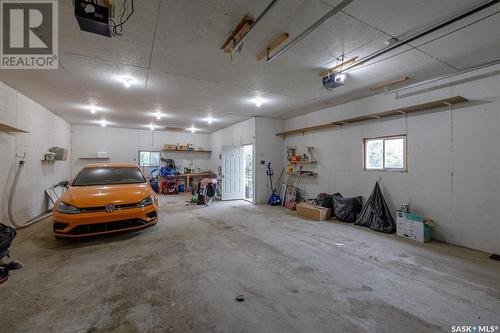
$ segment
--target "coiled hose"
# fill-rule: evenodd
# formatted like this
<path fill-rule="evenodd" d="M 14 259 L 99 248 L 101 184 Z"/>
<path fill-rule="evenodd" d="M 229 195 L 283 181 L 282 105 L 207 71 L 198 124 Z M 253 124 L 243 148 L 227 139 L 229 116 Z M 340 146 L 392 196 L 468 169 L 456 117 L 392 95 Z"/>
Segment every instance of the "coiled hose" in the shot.
<path fill-rule="evenodd" d="M 16 222 L 13 216 L 12 210 L 16 187 L 20 177 L 22 168 L 24 167 L 25 161 L 20 159 L 19 163 L 18 168 L 15 175 L 9 195 L 8 200 L 8 217 L 10 221 L 11 226 L 15 229 L 19 229 L 24 228 L 40 221 L 52 215 L 52 212 L 43 213 L 32 219 L 31 219 L 24 223 L 20 224 Z"/>

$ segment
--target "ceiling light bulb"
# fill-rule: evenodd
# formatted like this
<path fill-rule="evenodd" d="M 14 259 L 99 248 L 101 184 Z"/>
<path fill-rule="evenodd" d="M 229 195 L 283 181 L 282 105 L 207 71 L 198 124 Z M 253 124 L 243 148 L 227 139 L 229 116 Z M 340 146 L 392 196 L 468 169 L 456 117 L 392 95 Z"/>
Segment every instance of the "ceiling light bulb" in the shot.
<path fill-rule="evenodd" d="M 132 83 L 132 79 L 128 77 L 124 77 L 126 78 L 123 78 L 123 83 L 126 88 L 127 88 L 131 87 Z"/>
<path fill-rule="evenodd" d="M 91 104 L 90 107 L 90 112 L 93 114 L 97 113 L 96 112 L 96 106 L 95 104 Z"/>
<path fill-rule="evenodd" d="M 343 83 L 345 80 L 345 74 L 341 73 L 337 73 L 339 74 L 336 74 L 334 80 L 335 78 L 335 82 L 339 82 Z"/>
<path fill-rule="evenodd" d="M 152 131 L 156 128 L 155 127 L 154 123 L 151 123 L 150 128 Z"/>
<path fill-rule="evenodd" d="M 191 129 L 191 133 L 195 133 L 195 130 L 193 129 Z"/>
<path fill-rule="evenodd" d="M 256 98 L 255 99 L 255 105 L 260 108 L 262 105 L 262 99 L 258 97 Z"/>
<path fill-rule="evenodd" d="M 161 114 L 158 110 L 158 112 L 156 112 L 156 119 L 159 120 L 161 119 Z"/>
<path fill-rule="evenodd" d="M 206 120 L 208 124 L 212 124 L 214 119 L 212 117 L 208 117 Z"/>
<path fill-rule="evenodd" d="M 101 121 L 101 126 L 104 127 L 106 127 L 106 121 L 104 120 Z"/>

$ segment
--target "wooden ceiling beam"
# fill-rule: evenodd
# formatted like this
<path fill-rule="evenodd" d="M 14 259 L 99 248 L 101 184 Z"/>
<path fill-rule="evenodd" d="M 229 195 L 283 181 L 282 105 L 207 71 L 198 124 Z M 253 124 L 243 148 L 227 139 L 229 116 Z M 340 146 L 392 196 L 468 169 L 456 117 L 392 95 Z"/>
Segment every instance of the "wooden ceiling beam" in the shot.
<path fill-rule="evenodd" d="M 264 49 L 258 53 L 256 57 L 258 61 L 259 61 L 266 57 L 267 58 L 270 52 L 275 49 L 280 45 L 287 39 L 288 39 L 289 35 L 288 33 L 283 33 L 280 35 L 271 43 Z"/>
<path fill-rule="evenodd" d="M 359 57 L 354 57 L 350 59 L 345 61 L 333 67 L 319 73 L 319 77 L 324 77 L 330 74 L 331 73 L 337 72 L 340 68 L 340 71 L 344 65 L 345 66 L 355 63 L 358 58 Z"/>
<path fill-rule="evenodd" d="M 409 77 L 405 77 L 407 76 L 403 77 L 393 80 L 384 81 L 376 85 L 369 88 L 372 91 L 398 84 L 399 83 L 403 82 L 409 79 Z"/>
<path fill-rule="evenodd" d="M 233 52 L 234 47 L 250 30 L 254 22 L 253 18 L 249 15 L 245 15 L 240 21 L 234 30 L 224 43 L 221 48 L 227 53 Z"/>

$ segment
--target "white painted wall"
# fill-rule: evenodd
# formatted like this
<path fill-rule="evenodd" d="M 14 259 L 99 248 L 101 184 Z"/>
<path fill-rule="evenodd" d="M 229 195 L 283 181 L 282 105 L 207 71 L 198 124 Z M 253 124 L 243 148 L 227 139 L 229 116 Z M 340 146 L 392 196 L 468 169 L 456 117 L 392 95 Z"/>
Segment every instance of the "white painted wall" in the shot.
<path fill-rule="evenodd" d="M 138 150 L 160 151 L 165 144 L 185 144 L 189 143 L 207 150 L 210 150 L 210 138 L 209 134 L 188 133 L 164 131 L 139 130 L 120 128 L 88 126 L 72 126 L 72 173 L 74 177 L 85 164 L 104 162 L 101 160 L 84 160 L 79 158 L 84 157 L 95 156 L 96 152 L 107 152 L 111 163 L 138 163 Z M 167 158 L 173 158 L 180 167 L 188 166 L 192 163 L 194 167 L 203 170 L 211 169 L 211 154 L 207 153 L 168 153 L 164 152 L 163 156 Z"/>
<path fill-rule="evenodd" d="M 221 164 L 220 156 L 222 146 L 226 145 L 239 146 L 251 144 L 254 145 L 254 169 L 254 203 L 266 203 L 271 192 L 269 185 L 268 177 L 266 173 L 268 161 L 272 161 L 272 166 L 277 174 L 281 171 L 283 164 L 282 156 L 283 150 L 283 139 L 274 135 L 278 132 L 281 132 L 284 127 L 284 121 L 282 120 L 259 117 L 255 117 L 218 131 L 211 134 L 212 160 L 213 169 L 216 170 Z M 279 176 L 276 174 L 275 179 Z M 264 160 L 264 164 L 260 163 Z"/>
<path fill-rule="evenodd" d="M 0 218 L 3 223 L 7 223 L 7 207 L 8 195 L 19 161 L 15 154 L 22 155 L 26 153 L 25 162 L 16 192 L 13 213 L 17 223 L 23 223 L 43 212 L 46 208 L 44 190 L 48 188 L 62 180 L 69 179 L 71 165 L 70 161 L 56 161 L 50 162 L 42 161 L 43 153 L 48 151 L 49 147 L 57 146 L 69 149 L 71 144 L 70 125 L 66 122 L 40 105 L 8 86 L 0 82 L 0 122 L 30 132 L 11 134 L 0 131 L 0 187 L 2 191 L 0 195 Z"/>
<path fill-rule="evenodd" d="M 276 133 L 282 132 L 284 127 L 284 120 L 256 117 L 256 146 L 255 153 L 256 165 L 255 172 L 256 203 L 267 203 L 268 200 L 271 193 L 269 178 L 266 173 L 267 169 L 267 164 L 271 161 L 271 166 L 274 172 L 273 181 L 273 186 L 276 187 L 276 182 L 284 166 L 283 160 L 284 140 L 280 137 L 276 136 Z M 260 163 L 264 160 L 264 164 Z"/>
<path fill-rule="evenodd" d="M 213 171 L 216 172 L 221 165 L 221 161 L 220 156 L 222 152 L 222 146 L 238 146 L 251 144 L 255 144 L 255 118 L 250 118 L 250 119 L 243 121 L 210 134 L 210 146 L 212 147 L 211 164 Z M 255 156 L 255 148 L 254 150 L 254 158 Z"/>
<path fill-rule="evenodd" d="M 381 186 L 385 197 L 393 211 L 403 201 L 412 203 L 417 212 L 435 220 L 436 226 L 433 232 L 433 237 L 447 242 L 490 252 L 500 253 L 500 221 L 498 214 L 500 202 L 500 76 L 500 67 L 481 70 L 414 88 L 395 94 L 386 95 L 381 94 L 287 120 L 285 126 L 287 130 L 321 124 L 350 117 L 407 106 L 458 95 L 468 98 L 472 102 L 453 108 L 451 120 L 448 110 L 437 112 L 428 112 L 397 119 L 370 122 L 332 130 L 321 131 L 286 138 L 284 146 L 297 145 L 303 152 L 306 146 L 315 146 L 318 162 L 317 169 L 319 176 L 315 179 L 305 179 L 299 184 L 309 199 L 321 192 L 340 192 L 345 196 L 363 195 L 366 201 L 376 180 L 382 177 Z M 408 172 L 367 172 L 362 170 L 362 138 L 407 133 L 408 145 Z"/>

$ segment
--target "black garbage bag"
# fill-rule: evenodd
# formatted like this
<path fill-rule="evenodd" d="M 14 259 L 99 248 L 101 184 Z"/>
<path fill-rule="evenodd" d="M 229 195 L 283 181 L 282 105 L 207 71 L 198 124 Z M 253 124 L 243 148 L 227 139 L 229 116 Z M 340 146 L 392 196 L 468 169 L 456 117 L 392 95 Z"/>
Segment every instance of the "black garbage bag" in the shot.
<path fill-rule="evenodd" d="M 9 251 L 9 247 L 10 247 L 13 240 L 16 235 L 16 231 L 12 228 L 1 223 L 0 224 L 0 260 L 4 257 L 8 255 Z"/>
<path fill-rule="evenodd" d="M 343 198 L 340 193 L 336 193 L 332 195 L 333 207 L 333 214 L 336 220 L 347 222 L 354 222 L 362 209 L 362 197 L 360 196 L 352 198 Z"/>
<path fill-rule="evenodd" d="M 321 193 L 313 200 L 313 204 L 315 204 L 315 205 L 327 208 L 333 208 L 332 200 L 332 196 L 326 193 Z"/>
<path fill-rule="evenodd" d="M 387 233 L 393 233 L 396 229 L 396 225 L 391 213 L 383 196 L 377 181 L 370 196 L 356 220 L 354 224 L 368 227 L 376 231 Z"/>

